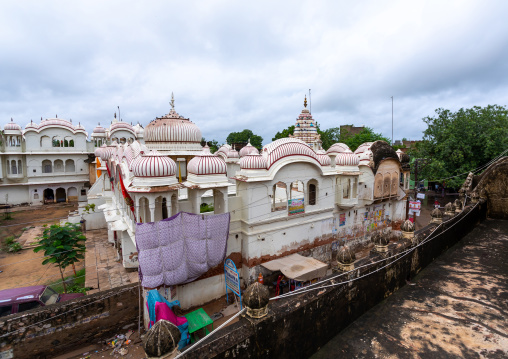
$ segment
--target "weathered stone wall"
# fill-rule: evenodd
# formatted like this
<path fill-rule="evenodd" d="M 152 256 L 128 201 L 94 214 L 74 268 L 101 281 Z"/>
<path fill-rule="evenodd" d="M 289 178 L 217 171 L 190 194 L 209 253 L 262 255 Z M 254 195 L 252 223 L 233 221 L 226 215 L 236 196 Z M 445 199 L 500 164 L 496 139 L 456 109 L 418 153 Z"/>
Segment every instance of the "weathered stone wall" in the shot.
<path fill-rule="evenodd" d="M 93 343 L 100 339 L 118 333 L 118 330 L 124 331 L 128 328 L 137 329 L 139 306 L 139 296 L 137 283 L 83 297 L 71 301 L 35 309 L 0 319 L 0 353 L 13 348 L 14 358 L 52 358 L 58 354 L 88 343 Z"/>
<path fill-rule="evenodd" d="M 473 192 L 479 196 L 484 198 L 487 200 L 488 210 L 488 216 L 492 218 L 504 219 L 508 219 L 508 157 L 503 157 L 488 168 L 482 175 L 478 177 L 479 181 Z"/>
<path fill-rule="evenodd" d="M 469 205 L 463 212 L 444 224 L 432 234 L 432 239 L 383 269 L 388 262 L 383 262 L 359 269 L 351 274 L 334 279 L 334 283 L 355 278 L 359 278 L 352 282 L 310 292 L 270 302 L 269 315 L 261 319 L 243 318 L 238 322 L 218 332 L 187 354 L 184 358 L 203 358 L 207 357 L 226 358 L 307 358 L 361 315 L 405 284 L 407 279 L 413 277 L 444 251 L 456 243 L 486 217 L 487 206 L 483 201 L 475 207 Z M 387 256 L 402 252 L 412 246 L 409 239 L 390 244 Z M 378 252 L 356 262 L 355 267 L 379 261 L 383 258 Z M 418 242 L 427 237 L 437 226 L 431 225 L 417 232 Z M 373 273 L 361 278 L 367 273 Z"/>

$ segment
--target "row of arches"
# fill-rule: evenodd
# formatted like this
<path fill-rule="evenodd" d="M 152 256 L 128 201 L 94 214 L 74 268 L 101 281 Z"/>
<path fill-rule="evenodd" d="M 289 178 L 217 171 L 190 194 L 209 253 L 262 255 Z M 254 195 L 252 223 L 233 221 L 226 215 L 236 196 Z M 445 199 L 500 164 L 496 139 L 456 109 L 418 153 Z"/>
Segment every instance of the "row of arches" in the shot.
<path fill-rule="evenodd" d="M 64 164 L 63 160 L 56 160 L 53 162 L 50 160 L 43 160 L 42 163 L 42 173 L 69 173 L 76 172 L 74 160 L 70 159 L 67 159 Z"/>
<path fill-rule="evenodd" d="M 76 187 L 70 187 L 66 190 L 63 186 L 55 189 L 49 188 L 44 189 L 43 194 L 43 201 L 45 204 L 50 203 L 59 203 L 73 201 L 78 201 L 78 191 Z M 39 193 L 34 189 L 33 197 L 34 201 L 39 199 Z M 86 189 L 81 191 L 86 193 Z"/>
<path fill-rule="evenodd" d="M 122 144 L 129 143 L 129 144 L 133 143 L 135 139 L 133 137 L 129 137 L 127 138 L 123 137 L 117 138 L 119 137 L 114 137 L 110 139 L 112 142 L 115 141 L 120 144 Z"/>
<path fill-rule="evenodd" d="M 374 199 L 388 198 L 392 196 L 397 196 L 397 192 L 399 185 L 399 172 L 394 172 L 392 173 L 388 172 L 386 173 L 377 173 L 375 177 L 374 190 Z"/>
<path fill-rule="evenodd" d="M 149 199 L 146 197 L 140 197 L 139 200 L 138 214 L 137 216 L 138 222 L 143 223 L 158 221 L 168 218 L 169 216 L 178 213 L 178 202 L 177 193 L 171 195 L 171 197 L 162 196 L 156 197 L 154 202 L 151 206 Z"/>
<path fill-rule="evenodd" d="M 277 211 L 283 211 L 288 210 L 290 214 L 304 213 L 305 209 L 305 205 L 310 205 L 312 206 L 317 204 L 318 195 L 318 182 L 314 179 L 308 181 L 306 185 L 304 185 L 303 181 L 299 180 L 294 181 L 289 184 L 289 191 L 287 184 L 281 181 L 274 184 L 272 188 L 272 212 Z"/>
<path fill-rule="evenodd" d="M 6 142 L 7 146 L 12 147 L 20 147 L 21 145 L 21 136 L 6 136 Z"/>

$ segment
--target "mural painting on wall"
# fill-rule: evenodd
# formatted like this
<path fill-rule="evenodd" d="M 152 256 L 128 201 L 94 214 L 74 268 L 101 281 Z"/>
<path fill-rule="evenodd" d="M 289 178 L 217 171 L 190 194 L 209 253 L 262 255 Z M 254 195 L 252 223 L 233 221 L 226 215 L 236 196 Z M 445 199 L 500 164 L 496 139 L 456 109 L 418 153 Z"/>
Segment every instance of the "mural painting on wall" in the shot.
<path fill-rule="evenodd" d="M 339 219 L 339 226 L 345 226 L 346 222 L 346 217 L 345 213 L 341 213 Z"/>
<path fill-rule="evenodd" d="M 305 211 L 304 206 L 304 200 L 305 199 L 302 198 L 298 199 L 294 199 L 288 200 L 288 213 L 289 215 L 293 215 L 306 212 Z"/>

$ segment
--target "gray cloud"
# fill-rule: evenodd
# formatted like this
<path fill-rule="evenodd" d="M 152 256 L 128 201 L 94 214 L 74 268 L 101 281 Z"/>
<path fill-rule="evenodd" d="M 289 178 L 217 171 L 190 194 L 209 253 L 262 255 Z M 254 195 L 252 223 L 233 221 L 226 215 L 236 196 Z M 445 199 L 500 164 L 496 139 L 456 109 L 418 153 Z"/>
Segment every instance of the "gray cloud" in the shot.
<path fill-rule="evenodd" d="M 213 1 L 185 3 L 159 1 L 128 4 L 121 1 L 58 2 L 44 3 L 34 2 L 1 2 L 0 7 L 0 70 L 0 121 L 2 125 L 12 117 L 21 125 L 40 118 L 57 115 L 84 123 L 89 131 L 99 122 L 109 124 L 119 104 L 124 121 L 146 125 L 150 120 L 168 112 L 171 91 L 175 93 L 177 111 L 197 123 L 206 138 L 223 141 L 229 132 L 249 128 L 269 142 L 276 132 L 293 124 L 302 107 L 303 96 L 312 87 L 312 112 L 323 128 L 344 124 L 367 125 L 389 137 L 391 133 L 391 96 L 394 96 L 395 138 L 421 138 L 425 125 L 421 119 L 440 107 L 456 110 L 462 107 L 492 104 L 506 105 L 508 101 L 507 56 L 508 26 L 505 20 L 508 4 L 502 1 L 484 3 L 463 1 L 414 3 L 401 1 L 388 4 L 373 1 L 355 4 L 334 1 L 240 2 Z"/>

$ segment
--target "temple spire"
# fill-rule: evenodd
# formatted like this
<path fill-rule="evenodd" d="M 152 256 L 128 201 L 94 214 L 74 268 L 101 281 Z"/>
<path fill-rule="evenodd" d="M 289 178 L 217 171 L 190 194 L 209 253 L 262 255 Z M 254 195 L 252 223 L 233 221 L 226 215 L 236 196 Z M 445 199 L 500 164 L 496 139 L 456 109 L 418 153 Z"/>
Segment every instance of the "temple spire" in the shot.
<path fill-rule="evenodd" d="M 173 112 L 174 110 L 174 97 L 173 92 L 172 92 L 170 104 L 172 108 Z"/>

